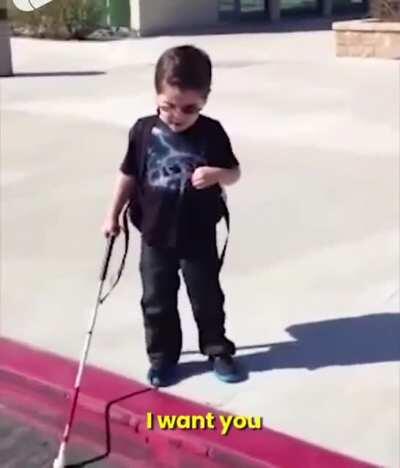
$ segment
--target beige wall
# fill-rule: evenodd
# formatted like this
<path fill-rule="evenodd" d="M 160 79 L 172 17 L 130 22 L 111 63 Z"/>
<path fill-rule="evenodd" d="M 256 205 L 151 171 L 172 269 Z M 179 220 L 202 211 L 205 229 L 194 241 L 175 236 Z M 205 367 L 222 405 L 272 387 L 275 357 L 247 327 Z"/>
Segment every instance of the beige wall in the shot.
<path fill-rule="evenodd" d="M 338 22 L 334 22 L 332 26 L 336 36 L 336 52 L 337 56 L 374 57 L 393 59 L 400 59 L 400 22 L 394 22 L 377 21 L 374 19 L 364 19 L 360 20 Z"/>
<path fill-rule="evenodd" d="M 164 32 L 173 32 L 174 30 L 207 25 L 212 25 L 218 23 L 218 0 L 130 0 L 131 6 L 131 26 L 142 35 L 147 35 L 158 34 Z"/>

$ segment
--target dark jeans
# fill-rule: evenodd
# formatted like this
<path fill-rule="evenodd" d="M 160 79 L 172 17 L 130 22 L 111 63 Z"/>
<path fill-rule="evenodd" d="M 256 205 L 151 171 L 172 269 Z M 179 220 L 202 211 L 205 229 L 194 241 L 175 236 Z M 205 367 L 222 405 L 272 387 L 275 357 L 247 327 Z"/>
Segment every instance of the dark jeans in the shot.
<path fill-rule="evenodd" d="M 179 269 L 181 269 L 197 326 L 199 335 L 199 347 L 202 354 L 210 356 L 227 353 L 235 354 L 235 345 L 225 337 L 224 295 L 219 282 L 219 269 L 218 254 L 214 235 L 212 240 L 203 242 L 195 254 L 182 253 L 178 249 L 151 247 L 142 240 L 141 250 L 140 267 L 143 289 L 143 294 L 141 302 L 144 320 L 146 348 L 151 364 L 157 366 L 176 363 L 179 359 L 182 345 L 182 334 L 177 305 L 177 295 L 180 284 Z"/>

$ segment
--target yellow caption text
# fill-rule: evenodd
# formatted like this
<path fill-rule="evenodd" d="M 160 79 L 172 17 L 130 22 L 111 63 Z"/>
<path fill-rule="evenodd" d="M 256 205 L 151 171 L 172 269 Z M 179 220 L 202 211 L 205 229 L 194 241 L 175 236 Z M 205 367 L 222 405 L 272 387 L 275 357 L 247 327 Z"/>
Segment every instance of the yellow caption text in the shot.
<path fill-rule="evenodd" d="M 216 429 L 216 420 L 220 422 L 220 427 L 221 435 L 227 435 L 231 428 L 239 430 L 249 429 L 256 430 L 262 429 L 263 424 L 262 417 L 258 416 L 247 416 L 218 415 L 217 419 L 214 414 L 209 412 L 205 415 L 156 415 L 150 412 L 146 412 L 146 421 L 147 429 L 152 430 L 156 425 L 162 430 L 171 430 L 178 429 L 195 430 Z"/>

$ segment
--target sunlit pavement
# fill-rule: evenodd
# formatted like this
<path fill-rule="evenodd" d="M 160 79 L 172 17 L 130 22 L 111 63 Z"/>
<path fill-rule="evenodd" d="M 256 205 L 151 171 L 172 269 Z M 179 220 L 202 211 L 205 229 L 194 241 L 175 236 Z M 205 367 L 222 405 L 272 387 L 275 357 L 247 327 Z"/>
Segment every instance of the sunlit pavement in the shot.
<path fill-rule="evenodd" d="M 2 276 L 1 331 L 3 335 L 78 359 L 97 287 L 97 276 L 105 246 L 99 230 L 111 195 L 115 173 L 126 148 L 127 131 L 138 116 L 154 112 L 152 76 L 155 59 L 168 46 L 189 42 L 208 50 L 215 64 L 214 85 L 206 113 L 220 119 L 229 133 L 244 173 L 241 182 L 228 190 L 232 219 L 232 233 L 222 279 L 227 298 L 227 330 L 238 346 L 239 362 L 248 370 L 249 379 L 237 385 L 225 385 L 215 380 L 197 351 L 196 331 L 184 290 L 180 298 L 184 333 L 183 370 L 188 377 L 167 391 L 241 415 L 262 415 L 266 426 L 373 463 L 392 467 L 399 466 L 399 350 L 398 241 L 399 67 L 396 61 L 335 58 L 333 32 L 324 31 L 156 38 L 97 43 L 45 41 L 15 38 L 12 42 L 15 77 L 1 80 Z M 137 271 L 138 235 L 134 233 L 129 263 L 120 286 L 101 309 L 89 361 L 144 382 L 147 369 L 140 309 L 140 284 Z M 123 243 L 121 239 L 111 267 L 117 269 Z"/>

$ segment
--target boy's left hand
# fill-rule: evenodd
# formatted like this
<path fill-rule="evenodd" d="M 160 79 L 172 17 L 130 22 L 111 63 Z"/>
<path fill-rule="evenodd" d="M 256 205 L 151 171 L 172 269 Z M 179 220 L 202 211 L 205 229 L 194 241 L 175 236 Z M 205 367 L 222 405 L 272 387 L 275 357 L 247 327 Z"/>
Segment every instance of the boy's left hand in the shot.
<path fill-rule="evenodd" d="M 221 173 L 221 168 L 206 166 L 203 166 L 196 168 L 192 175 L 191 180 L 193 186 L 197 189 L 203 189 L 209 187 L 218 183 Z"/>

